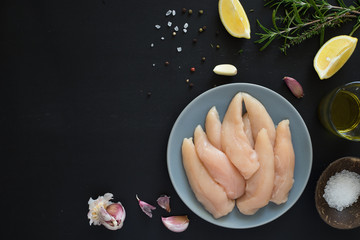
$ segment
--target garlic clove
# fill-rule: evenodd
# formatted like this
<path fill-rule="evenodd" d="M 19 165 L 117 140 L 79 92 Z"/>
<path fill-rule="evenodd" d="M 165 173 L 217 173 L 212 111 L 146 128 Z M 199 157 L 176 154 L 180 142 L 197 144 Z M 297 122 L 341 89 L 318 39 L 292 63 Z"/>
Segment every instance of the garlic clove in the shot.
<path fill-rule="evenodd" d="M 187 216 L 186 215 L 184 216 L 176 216 L 166 217 L 162 217 L 162 221 L 166 228 L 167 227 L 170 231 L 177 232 L 181 232 L 185 231 L 188 227 L 189 223 L 189 220 Z"/>
<path fill-rule="evenodd" d="M 157 199 L 157 201 L 158 205 L 164 209 L 168 212 L 172 211 L 171 210 L 170 205 L 170 197 L 165 195 L 161 196 Z"/>
<path fill-rule="evenodd" d="M 230 76 L 235 76 L 237 73 L 237 69 L 234 65 L 228 64 L 221 64 L 214 67 L 213 72 L 219 75 Z"/>
<path fill-rule="evenodd" d="M 283 79 L 288 87 L 295 97 L 300 98 L 302 98 L 304 95 L 303 89 L 299 82 L 293 78 L 285 76 Z"/>
<path fill-rule="evenodd" d="M 113 194 L 107 192 L 104 196 L 100 196 L 95 200 L 90 198 L 88 202 L 89 206 L 89 210 L 88 217 L 90 220 L 90 224 L 98 225 L 102 225 L 111 230 L 116 230 L 122 228 L 126 215 L 125 209 L 120 202 L 114 203 L 110 201 L 113 197 Z"/>
<path fill-rule="evenodd" d="M 110 205 L 106 207 L 106 212 L 110 217 L 110 219 L 106 221 L 106 225 L 105 222 L 103 225 L 109 229 L 112 230 L 120 229 L 123 225 L 124 220 L 126 215 L 125 210 L 121 203 L 118 202 Z"/>
<path fill-rule="evenodd" d="M 136 199 L 138 200 L 139 204 L 140 207 L 143 212 L 151 218 L 152 218 L 152 210 L 154 210 L 157 208 L 143 201 L 138 198 L 138 195 L 136 195 Z"/>

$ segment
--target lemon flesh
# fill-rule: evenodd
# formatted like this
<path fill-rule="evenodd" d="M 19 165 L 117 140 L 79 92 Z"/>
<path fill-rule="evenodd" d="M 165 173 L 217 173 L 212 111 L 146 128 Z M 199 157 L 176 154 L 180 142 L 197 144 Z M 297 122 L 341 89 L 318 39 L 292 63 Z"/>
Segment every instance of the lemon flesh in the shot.
<path fill-rule="evenodd" d="M 238 38 L 243 38 L 250 39 L 250 26 L 249 21 L 245 12 L 239 0 L 219 0 L 218 7 L 220 18 L 225 28 L 229 33 L 231 35 Z"/>
<path fill-rule="evenodd" d="M 352 54 L 354 52 L 358 39 L 350 36 L 344 35 L 340 35 L 329 40 L 320 48 L 316 55 L 314 59 L 314 67 L 319 76 L 320 79 L 325 79 L 329 78 L 335 74 L 345 64 Z"/>

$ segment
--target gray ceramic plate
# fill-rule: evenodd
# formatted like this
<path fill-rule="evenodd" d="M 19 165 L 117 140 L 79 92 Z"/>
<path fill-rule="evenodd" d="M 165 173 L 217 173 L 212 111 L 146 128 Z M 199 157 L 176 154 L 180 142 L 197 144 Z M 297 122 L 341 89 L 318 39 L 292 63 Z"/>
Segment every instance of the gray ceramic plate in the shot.
<path fill-rule="evenodd" d="M 168 143 L 167 154 L 167 162 L 170 178 L 175 189 L 182 200 L 195 214 L 207 221 L 216 225 L 229 228 L 242 229 L 256 227 L 267 223 L 279 217 L 292 207 L 299 198 L 303 191 L 308 181 L 312 164 L 312 149 L 311 140 L 306 126 L 300 115 L 294 107 L 284 98 L 275 92 L 262 86 L 244 83 L 237 83 L 233 84 L 229 84 L 214 88 L 202 94 L 192 101 L 182 112 L 176 121 L 171 132 Z M 295 181 L 293 187 L 290 192 L 288 201 L 281 205 L 277 205 L 270 203 L 255 214 L 251 216 L 242 215 L 236 208 L 228 215 L 219 219 L 214 219 L 211 214 L 207 212 L 195 197 L 188 183 L 187 178 L 182 163 L 181 146 L 184 138 L 192 137 L 195 127 L 200 123 L 204 128 L 204 123 L 207 112 L 212 106 L 216 106 L 222 121 L 222 119 L 233 96 L 240 91 L 249 93 L 263 103 L 276 125 L 283 119 L 289 119 L 296 159 L 294 177 Z"/>

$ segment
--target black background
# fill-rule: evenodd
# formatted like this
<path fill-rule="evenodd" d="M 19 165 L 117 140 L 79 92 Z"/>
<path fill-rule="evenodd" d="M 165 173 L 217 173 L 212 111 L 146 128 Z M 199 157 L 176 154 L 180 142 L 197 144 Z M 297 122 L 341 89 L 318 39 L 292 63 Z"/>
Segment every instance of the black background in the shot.
<path fill-rule="evenodd" d="M 256 23 L 257 18 L 268 27 L 271 22 L 271 11 L 262 0 L 241 0 L 250 20 L 252 35 L 251 40 L 233 38 L 226 32 L 219 19 L 216 0 L 173 0 L 131 1 L 116 0 L 38 1 L 2 0 L 0 10 L 0 80 L 1 167 L 0 188 L 2 229 L 0 235 L 8 239 L 21 239 L 28 237 L 39 239 L 215 239 L 223 238 L 290 239 L 321 238 L 326 239 L 359 238 L 360 229 L 343 231 L 331 228 L 321 220 L 315 208 L 314 193 L 317 179 L 328 164 L 342 156 L 360 156 L 359 144 L 335 137 L 323 128 L 317 118 L 317 105 L 325 93 L 344 83 L 359 79 L 360 48 L 356 49 L 349 61 L 335 76 L 321 82 L 311 64 L 319 46 L 319 38 L 311 39 L 289 50 L 287 55 L 280 53 L 278 41 L 260 53 L 259 45 L 254 43 L 260 30 Z M 166 158 L 167 141 L 173 124 L 184 107 L 200 94 L 218 85 L 237 82 L 255 83 L 272 89 L 290 101 L 303 117 L 311 135 L 313 147 L 313 166 L 307 187 L 298 202 L 281 217 L 261 227 L 243 230 L 226 229 L 211 224 L 199 218 L 186 207 L 173 188 L 167 171 Z M 101 226 L 90 226 L 87 217 L 89 197 L 95 198 L 107 192 L 113 193 L 116 201 L 121 201 L 128 212 L 123 229 L 112 232 Z M 181 234 L 172 233 L 163 226 L 160 217 L 168 214 L 158 207 L 152 219 L 142 213 L 135 198 L 136 193 L 145 201 L 154 204 L 158 196 L 165 193 L 171 196 L 172 215 L 188 214 L 190 221 L 189 228 Z M 304 99 L 295 99 L 281 79 L 286 75 L 294 77 L 302 84 L 305 94 Z M 232 63 L 239 69 L 236 77 L 224 77 L 213 75 L 212 68 L 219 63 Z M 188 34 L 179 32 L 175 38 L 171 36 L 172 31 L 166 26 L 168 19 L 181 28 L 185 22 L 189 23 Z M 351 23 L 339 29 L 326 31 L 325 39 L 351 32 Z M 180 14 L 183 7 L 195 10 L 192 16 Z M 167 9 L 175 9 L 178 13 L 173 17 L 164 17 Z M 199 35 L 198 28 L 207 25 L 207 30 Z M 178 45 L 184 49 L 180 54 L 175 50 Z M 201 17 L 196 13 L 199 9 L 205 10 Z M 156 24 L 163 26 L 159 31 L 154 28 Z M 189 72 L 190 67 L 196 67 L 194 74 Z M 191 43 L 193 38 L 199 39 L 196 44 Z M 189 77 L 192 88 L 185 82 Z M 164 66 L 164 61 L 170 61 L 169 66 Z M 200 62 L 204 55 L 207 61 Z"/>

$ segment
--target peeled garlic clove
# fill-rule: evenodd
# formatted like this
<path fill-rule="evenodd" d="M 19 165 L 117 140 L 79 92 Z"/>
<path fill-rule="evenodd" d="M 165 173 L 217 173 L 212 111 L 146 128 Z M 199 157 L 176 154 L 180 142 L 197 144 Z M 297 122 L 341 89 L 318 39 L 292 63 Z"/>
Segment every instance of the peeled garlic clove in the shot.
<path fill-rule="evenodd" d="M 186 215 L 184 216 L 176 216 L 166 217 L 162 217 L 162 221 L 165 226 L 171 231 L 176 232 L 182 232 L 186 230 L 189 224 L 189 220 L 187 216 Z"/>
<path fill-rule="evenodd" d="M 88 218 L 90 219 L 90 224 L 99 225 L 103 225 L 107 228 L 111 230 L 116 230 L 122 228 L 126 215 L 125 209 L 120 202 L 114 203 L 110 201 L 113 197 L 113 194 L 107 192 L 104 196 L 100 196 L 95 200 L 90 197 L 88 202 L 89 206 Z"/>
<path fill-rule="evenodd" d="M 219 75 L 230 76 L 235 76 L 237 74 L 237 70 L 236 67 L 230 64 L 221 64 L 214 67 L 213 72 Z"/>
<path fill-rule="evenodd" d="M 154 210 L 157 208 L 145 202 L 140 200 L 138 197 L 138 195 L 136 195 L 136 199 L 138 200 L 139 204 L 140 207 L 143 212 L 151 218 L 152 218 L 152 210 Z"/>
<path fill-rule="evenodd" d="M 289 77 L 284 77 L 283 79 L 288 87 L 295 97 L 300 98 L 302 98 L 304 95 L 303 89 L 299 82 L 293 78 Z"/>
<path fill-rule="evenodd" d="M 165 195 L 162 196 L 157 199 L 157 201 L 158 205 L 164 209 L 168 212 L 172 211 L 171 210 L 170 207 L 170 197 Z"/>

